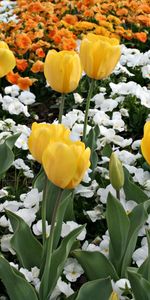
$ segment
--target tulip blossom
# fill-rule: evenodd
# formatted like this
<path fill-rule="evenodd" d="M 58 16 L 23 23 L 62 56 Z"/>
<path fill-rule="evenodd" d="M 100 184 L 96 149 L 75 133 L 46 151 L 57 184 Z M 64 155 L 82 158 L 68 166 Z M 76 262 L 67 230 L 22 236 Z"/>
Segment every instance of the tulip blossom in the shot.
<path fill-rule="evenodd" d="M 74 51 L 69 51 L 65 50 L 58 52 L 54 50 L 50 50 L 47 55 L 45 60 L 44 67 L 44 74 L 46 78 L 47 81 L 52 89 L 58 92 L 63 93 L 69 93 L 73 91 L 77 88 L 79 81 L 81 77 L 82 71 L 79 55 Z"/>
<path fill-rule="evenodd" d="M 150 163 L 150 121 L 146 122 L 146 123 L 144 127 L 144 135 L 141 142 L 141 150 L 143 155 L 145 159 L 148 163 L 149 165 Z"/>
<path fill-rule="evenodd" d="M 44 151 L 48 145 L 51 140 L 51 143 L 57 141 L 63 141 L 68 138 L 69 134 L 69 130 L 64 127 L 64 125 L 49 124 L 39 123 L 39 124 L 35 122 L 32 125 L 32 129 L 31 134 L 28 140 L 28 143 L 29 149 L 33 157 L 40 163 L 42 163 L 42 156 Z"/>
<path fill-rule="evenodd" d="M 90 158 L 90 148 L 85 148 L 85 144 L 79 141 L 74 142 L 70 138 L 70 130 L 65 128 L 63 124 L 41 124 L 33 123 L 32 128 L 31 134 L 29 138 L 28 143 L 29 149 L 32 155 L 38 162 L 42 163 L 44 169 L 47 176 L 50 181 L 59 187 L 63 189 L 72 189 L 78 185 L 82 180 L 87 169 L 89 168 L 90 164 L 89 158 Z"/>
<path fill-rule="evenodd" d="M 80 48 L 80 55 L 81 61 L 83 68 L 86 73 L 90 78 L 98 80 L 103 79 L 110 75 L 115 67 L 117 63 L 119 60 L 121 52 L 118 40 L 114 38 L 110 38 L 90 33 L 82 40 Z"/>
<path fill-rule="evenodd" d="M 0 41 L 0 78 L 1 78 L 6 75 L 11 71 L 12 71 L 16 64 L 16 61 L 12 51 L 11 51 L 6 43 L 2 41 Z"/>

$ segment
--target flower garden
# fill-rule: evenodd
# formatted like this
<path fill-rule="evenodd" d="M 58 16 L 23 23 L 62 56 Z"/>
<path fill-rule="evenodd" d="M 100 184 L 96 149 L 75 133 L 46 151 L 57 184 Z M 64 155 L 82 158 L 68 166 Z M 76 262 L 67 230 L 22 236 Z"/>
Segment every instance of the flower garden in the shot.
<path fill-rule="evenodd" d="M 42 1 L 30 0 L 0 1 L 0 300 L 65 300 L 150 300 L 150 34 L 150 0 L 61 0 Z"/>

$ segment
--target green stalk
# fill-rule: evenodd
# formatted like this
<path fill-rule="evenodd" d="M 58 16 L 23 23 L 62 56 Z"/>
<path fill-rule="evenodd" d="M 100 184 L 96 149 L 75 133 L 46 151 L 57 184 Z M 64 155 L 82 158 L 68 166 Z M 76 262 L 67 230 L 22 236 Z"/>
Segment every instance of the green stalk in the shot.
<path fill-rule="evenodd" d="M 116 190 L 116 196 L 119 201 L 120 199 L 120 190 Z"/>
<path fill-rule="evenodd" d="M 42 212 L 41 210 L 42 218 L 42 233 L 43 245 L 45 244 L 46 238 L 46 201 L 47 195 L 48 183 L 48 179 L 45 173 L 45 183 L 43 192 L 42 207 Z"/>
<path fill-rule="evenodd" d="M 90 106 L 90 101 L 93 93 L 94 83 L 94 79 L 92 79 L 90 84 L 88 93 L 86 101 L 86 108 L 84 121 L 83 136 L 83 140 L 85 143 L 86 134 L 88 119 L 88 114 Z"/>
<path fill-rule="evenodd" d="M 45 300 L 48 298 L 48 291 L 49 293 L 48 286 L 48 282 L 50 277 L 51 269 L 50 271 L 51 265 L 52 256 L 53 250 L 53 246 L 54 234 L 56 219 L 58 208 L 60 203 L 63 190 L 60 188 L 58 192 L 58 194 L 55 205 L 53 212 L 52 218 L 51 225 L 50 235 L 47 240 L 47 244 L 46 259 L 45 266 L 41 282 L 42 290 L 42 294 L 40 299 Z"/>
<path fill-rule="evenodd" d="M 61 98 L 61 102 L 59 108 L 59 112 L 58 123 L 61 124 L 62 120 L 63 113 L 64 109 L 65 98 L 65 94 L 62 94 Z"/>

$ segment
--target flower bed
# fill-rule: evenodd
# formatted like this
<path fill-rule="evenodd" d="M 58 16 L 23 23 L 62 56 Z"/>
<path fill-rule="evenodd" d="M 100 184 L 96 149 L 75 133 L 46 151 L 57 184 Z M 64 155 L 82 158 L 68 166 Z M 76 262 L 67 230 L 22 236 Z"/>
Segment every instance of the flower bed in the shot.
<path fill-rule="evenodd" d="M 0 232 L 1 246 L 0 267 L 0 299 L 26 300 L 69 299 L 83 300 L 88 299 L 116 300 L 120 299 L 148 300 L 150 295 L 149 272 L 150 223 L 149 218 L 150 174 L 149 161 L 149 121 L 146 125 L 141 147 L 144 123 L 150 119 L 150 56 L 149 43 L 149 1 L 39 1 L 33 2 L 20 0 L 16 1 L 1 1 L 1 8 L 0 38 L 8 44 L 16 59 L 16 68 L 11 67 L 7 76 L 1 76 L 0 114 L 0 174 L 1 178 L 0 195 Z M 84 71 L 80 79 L 79 51 Z M 51 52 L 47 55 L 49 49 L 71 51 L 69 52 Z M 44 186 L 45 176 L 42 167 L 49 180 Z M 90 166 L 89 165 L 89 151 L 91 151 Z M 59 199 L 61 204 L 54 208 Z M 104 36 L 97 41 L 99 34 Z M 55 123 L 50 125 L 42 122 Z M 77 52 L 70 52 L 77 48 Z M 117 45 L 120 39 L 121 46 Z M 85 40 L 80 40 L 86 35 Z M 90 105 L 89 111 L 86 104 Z"/>

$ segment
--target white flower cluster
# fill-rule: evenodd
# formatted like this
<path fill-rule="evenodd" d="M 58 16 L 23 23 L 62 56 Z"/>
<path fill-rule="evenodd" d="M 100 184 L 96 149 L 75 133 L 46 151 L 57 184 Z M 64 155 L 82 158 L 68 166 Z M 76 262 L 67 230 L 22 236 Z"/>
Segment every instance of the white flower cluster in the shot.
<path fill-rule="evenodd" d="M 0 96 L 0 102 L 4 111 L 8 111 L 11 115 L 18 115 L 22 113 L 27 117 L 31 116 L 30 115 L 28 111 L 28 105 L 30 105 L 34 103 L 35 101 L 35 95 L 32 93 L 28 91 L 22 91 L 22 93 L 17 85 L 13 85 L 11 86 L 7 86 L 4 91 L 5 93 L 6 94 L 2 97 L 1 93 Z"/>
<path fill-rule="evenodd" d="M 5 0 L 0 2 L 0 22 L 7 23 L 12 21 L 16 23 L 18 22 L 17 17 L 14 13 L 14 8 L 16 5 L 16 1 L 7 1 Z"/>

